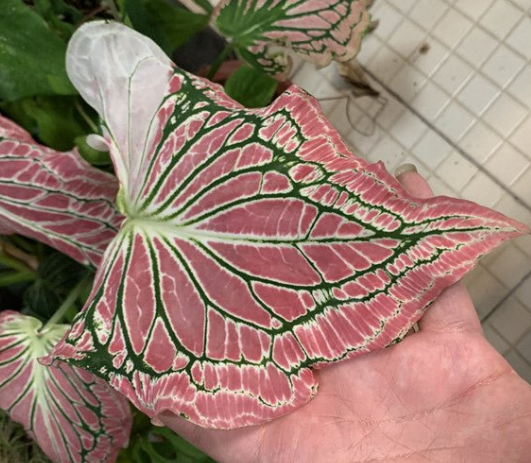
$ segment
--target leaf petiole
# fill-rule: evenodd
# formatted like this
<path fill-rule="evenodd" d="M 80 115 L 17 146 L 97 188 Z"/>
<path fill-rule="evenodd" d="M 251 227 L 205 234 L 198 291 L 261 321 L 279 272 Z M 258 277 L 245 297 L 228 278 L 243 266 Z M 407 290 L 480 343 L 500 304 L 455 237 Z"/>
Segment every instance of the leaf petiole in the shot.
<path fill-rule="evenodd" d="M 213 11 L 213 5 L 207 0 L 192 0 L 193 2 L 201 8 L 205 10 L 206 13 L 210 15 Z"/>
<path fill-rule="evenodd" d="M 56 324 L 62 320 L 65 315 L 72 307 L 72 306 L 78 298 L 84 291 L 90 282 L 91 280 L 89 275 L 86 275 L 74 288 L 68 295 L 61 305 L 53 315 L 41 329 L 40 332 L 43 333 L 50 329 Z"/>
<path fill-rule="evenodd" d="M 76 109 L 80 115 L 94 133 L 99 133 L 98 127 L 97 126 L 94 122 L 88 115 L 82 106 L 79 99 L 77 98 L 75 99 L 74 100 L 74 105 Z"/>
<path fill-rule="evenodd" d="M 34 281 L 37 277 L 36 273 L 29 270 L 25 270 L 23 271 L 11 272 L 0 274 L 0 287 L 5 287 L 20 283 L 31 282 L 29 281 Z"/>
<path fill-rule="evenodd" d="M 115 0 L 101 0 L 101 4 L 105 6 L 110 14 L 111 14 L 116 21 L 122 21 L 121 15 L 119 10 L 116 4 L 115 5 Z"/>
<path fill-rule="evenodd" d="M 5 238 L 10 243 L 26 252 L 31 254 L 35 254 L 36 247 L 35 243 L 32 242 L 26 239 L 21 236 L 16 234 L 13 234 L 3 238 Z"/>
<path fill-rule="evenodd" d="M 230 53 L 232 52 L 235 47 L 235 43 L 234 42 L 227 45 L 220 54 L 219 56 L 212 65 L 208 72 L 206 76 L 207 79 L 212 80 L 215 76 L 217 72 Z"/>
<path fill-rule="evenodd" d="M 25 273 L 23 272 L 34 274 L 35 276 L 36 272 L 23 262 L 15 258 L 10 256 L 6 253 L 0 248 L 0 265 L 7 267 L 14 270 L 18 272 Z"/>

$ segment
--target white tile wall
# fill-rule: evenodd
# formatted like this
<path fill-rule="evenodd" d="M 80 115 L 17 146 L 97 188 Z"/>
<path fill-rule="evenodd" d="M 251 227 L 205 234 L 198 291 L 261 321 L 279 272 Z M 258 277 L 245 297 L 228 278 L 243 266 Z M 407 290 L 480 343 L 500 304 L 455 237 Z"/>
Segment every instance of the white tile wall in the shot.
<path fill-rule="evenodd" d="M 438 165 L 440 165 L 448 156 L 453 150 L 451 145 L 437 133 L 431 130 L 427 129 L 416 144 L 412 149 L 413 154 L 418 158 L 422 160 L 425 165 L 431 170 L 435 171 Z"/>
<path fill-rule="evenodd" d="M 472 77 L 462 89 L 457 96 L 457 99 L 468 109 L 473 112 L 476 116 L 480 116 L 485 110 L 500 94 L 500 89 L 494 84 L 481 75 L 477 74 Z"/>
<path fill-rule="evenodd" d="M 462 190 L 462 196 L 481 205 L 492 208 L 496 204 L 503 192 L 502 188 L 490 178 L 483 175 L 476 175 Z"/>
<path fill-rule="evenodd" d="M 531 113 L 524 121 L 516 130 L 516 132 L 511 135 L 511 142 L 518 148 L 528 157 L 531 159 L 531 152 L 529 148 L 531 145 Z"/>
<path fill-rule="evenodd" d="M 524 171 L 529 167 L 531 161 L 519 151 L 514 146 L 507 142 L 505 142 L 495 150 L 495 153 L 489 158 L 485 164 L 485 168 L 492 173 L 506 185 L 509 186 L 513 184 L 517 178 L 521 176 Z"/>
<path fill-rule="evenodd" d="M 460 140 L 463 135 L 475 124 L 475 117 L 470 111 L 460 104 L 456 102 L 453 102 L 449 104 L 435 121 L 435 126 L 447 136 L 453 140 Z"/>
<path fill-rule="evenodd" d="M 514 294 L 517 299 L 523 304 L 527 306 L 531 300 L 531 276 L 528 276 L 520 286 L 516 290 Z M 528 357 L 531 358 L 531 355 Z"/>
<path fill-rule="evenodd" d="M 378 99 L 349 97 L 333 66 L 316 72 L 308 65 L 301 66 L 293 80 L 322 99 L 322 103 L 327 115 L 357 152 L 371 161 L 383 160 L 390 172 L 403 162 L 413 162 L 428 180 L 436 194 L 460 196 L 494 208 L 531 226 L 531 0 L 376 0 L 372 12 L 373 18 L 379 20 L 379 27 L 366 38 L 359 59 L 375 88 L 382 92 Z M 511 242 L 483 259 L 479 266 L 464 279 L 474 300 L 488 339 L 526 380 L 531 381 L 531 235 Z"/>
<path fill-rule="evenodd" d="M 506 286 L 491 273 L 487 269 L 482 263 L 475 270 L 467 275 L 464 280 L 467 287 L 476 305 L 477 310 L 481 320 L 486 319 L 489 315 L 495 309 L 505 296 L 508 290 Z"/>
<path fill-rule="evenodd" d="M 506 87 L 510 82 L 522 69 L 526 64 L 525 60 L 506 46 L 503 45 L 498 48 L 495 51 L 489 58 L 481 68 L 482 73 L 489 77 L 499 85 L 502 87 Z"/>
<path fill-rule="evenodd" d="M 478 171 L 477 167 L 456 151 L 453 151 L 436 170 L 435 175 L 445 180 L 447 184 L 457 191 L 461 190 L 471 179 Z"/>
<path fill-rule="evenodd" d="M 510 346 L 497 331 L 488 324 L 483 324 L 483 328 L 485 336 L 490 343 L 503 355 L 507 354 L 510 350 Z"/>
<path fill-rule="evenodd" d="M 467 81 L 472 75 L 474 70 L 473 67 L 464 60 L 455 55 L 450 55 L 434 75 L 433 80 L 451 95 L 455 94 L 465 85 Z"/>
<path fill-rule="evenodd" d="M 481 28 L 474 27 L 470 31 L 459 45 L 457 48 L 456 52 L 468 62 L 474 66 L 477 67 L 484 63 L 492 53 L 498 46 L 498 41 Z"/>
<path fill-rule="evenodd" d="M 524 12 L 531 12 L 531 4 L 529 0 L 511 0 L 511 2 L 515 5 L 519 6 Z"/>
<path fill-rule="evenodd" d="M 531 374 L 528 363 L 516 350 L 510 350 L 505 356 L 506 359 L 519 374 L 523 378 L 527 381 L 531 383 Z"/>
<path fill-rule="evenodd" d="M 515 344 L 530 330 L 528 329 L 531 324 L 531 313 L 515 298 L 511 296 L 508 299 L 502 302 L 497 310 L 489 317 L 489 323 L 499 332 L 502 337 L 512 344 Z"/>
<path fill-rule="evenodd" d="M 413 22 L 408 20 L 404 20 L 390 37 L 388 44 L 403 57 L 406 58 L 416 50 L 423 41 L 425 36 L 425 32 Z"/>
<path fill-rule="evenodd" d="M 473 24 L 467 17 L 461 14 L 457 9 L 449 9 L 439 22 L 433 29 L 433 35 L 437 38 L 444 44 L 450 48 L 453 48 L 469 31 Z"/>
<path fill-rule="evenodd" d="M 507 43 L 522 54 L 529 60 L 531 57 L 531 49 L 529 46 L 529 30 L 531 27 L 531 19 L 529 16 L 525 16 L 510 34 L 506 41 Z"/>
<path fill-rule="evenodd" d="M 509 136 L 528 114 L 529 110 L 513 98 L 506 93 L 502 93 L 490 106 L 483 115 L 482 119 L 488 123 L 493 130 L 501 135 L 505 138 Z"/>
<path fill-rule="evenodd" d="M 454 5 L 455 9 L 471 19 L 476 20 L 484 14 L 488 10 L 490 6 L 493 2 L 493 0 L 457 0 Z"/>
<path fill-rule="evenodd" d="M 433 75 L 442 65 L 450 55 L 449 50 L 439 42 L 428 36 L 424 42 L 424 43 L 419 44 L 416 52 L 409 58 L 409 62 L 414 64 L 417 69 L 428 76 Z M 429 48 L 427 52 L 421 53 L 422 45 Z"/>
<path fill-rule="evenodd" d="M 441 88 L 430 81 L 427 81 L 423 88 L 419 91 L 411 102 L 411 106 L 418 111 L 421 111 L 425 118 L 431 121 L 440 115 L 440 114 L 450 102 L 446 93 Z"/>
<path fill-rule="evenodd" d="M 482 165 L 487 158 L 497 151 L 499 147 L 503 142 L 502 138 L 481 121 L 478 121 L 465 135 L 460 142 L 460 145 L 468 155 L 472 159 Z"/>
<path fill-rule="evenodd" d="M 410 12 L 408 16 L 410 18 L 418 24 L 422 24 L 424 28 L 429 30 L 434 27 L 442 16 L 448 9 L 448 5 L 442 0 L 419 0 Z"/>
<path fill-rule="evenodd" d="M 531 67 L 526 65 L 523 69 L 515 79 L 507 90 L 510 94 L 521 102 L 525 106 L 529 109 L 531 106 Z M 531 30 L 531 18 L 530 20 L 529 26 Z M 528 49 L 531 50 L 531 47 L 528 46 Z"/>

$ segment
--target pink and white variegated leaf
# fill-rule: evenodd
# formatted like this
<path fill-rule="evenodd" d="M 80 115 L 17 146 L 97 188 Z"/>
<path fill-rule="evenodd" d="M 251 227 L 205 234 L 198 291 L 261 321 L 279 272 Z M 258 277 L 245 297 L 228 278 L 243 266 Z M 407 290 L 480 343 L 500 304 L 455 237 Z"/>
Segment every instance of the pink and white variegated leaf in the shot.
<path fill-rule="evenodd" d="M 97 376 L 59 361 L 56 366 L 44 366 L 37 362 L 39 358 L 48 354 L 67 329 L 67 325 L 57 325 L 45 330 L 37 319 L 11 311 L 2 311 L 0 315 L 0 408 L 7 411 L 13 420 L 22 424 L 31 437 L 35 439 L 47 456 L 55 462 L 67 463 L 114 462 L 119 451 L 128 441 L 132 423 L 131 411 L 127 400 Z"/>
<path fill-rule="evenodd" d="M 386 347 L 404 335 L 442 291 L 473 267 L 478 257 L 507 239 L 527 231 L 526 227 L 498 213 L 466 201 L 440 197 L 426 200 L 411 198 L 380 163 L 371 165 L 353 155 L 323 115 L 314 99 L 294 86 L 267 109 L 247 110 L 228 98 L 217 85 L 159 63 L 165 69 L 166 87 L 150 124 L 140 151 L 125 151 L 129 146 L 113 141 L 113 157 L 121 157 L 118 175 L 123 186 L 123 209 L 128 212 L 123 227 L 107 250 L 89 301 L 65 338 L 57 346 L 51 356 L 100 374 L 156 422 L 160 413 L 170 411 L 205 427 L 230 428 L 255 424 L 278 417 L 304 404 L 316 393 L 316 381 L 310 367 L 324 365 Z M 149 39 L 116 24 L 95 23 L 82 27 L 73 37 L 68 54 L 70 71 L 80 55 L 95 57 L 69 74 L 76 86 L 79 75 L 96 86 L 112 78 L 131 90 L 130 101 L 151 84 L 135 72 L 125 77 L 120 70 L 138 68 L 133 62 L 121 63 Z M 111 135 L 113 140 L 126 140 L 137 127 L 132 124 Z M 106 76 L 110 68 L 96 58 L 103 49 L 119 76 Z M 133 105 L 131 117 L 142 120 Z M 102 89 L 103 100 L 115 98 Z M 116 102 L 105 107 L 126 107 Z M 114 117 L 127 120 L 128 114 Z"/>
<path fill-rule="evenodd" d="M 114 205 L 118 187 L 116 178 L 94 168 L 84 161 L 75 150 L 70 152 L 58 152 L 36 143 L 29 134 L 13 122 L 0 115 L 0 230 L 1 234 L 16 233 L 36 239 L 53 247 L 82 263 L 96 266 L 100 263 L 104 250 L 115 235 L 123 218 Z"/>
<path fill-rule="evenodd" d="M 350 60 L 356 56 L 360 48 L 362 39 L 370 23 L 368 8 L 374 0 L 292 0 L 288 1 L 274 0 L 222 0 L 216 7 L 213 14 L 214 23 L 223 35 L 231 40 L 240 56 L 253 66 L 279 78 L 286 77 L 290 69 L 290 60 L 283 49 L 293 50 L 296 54 L 320 67 L 326 66 L 333 60 L 344 62 Z"/>

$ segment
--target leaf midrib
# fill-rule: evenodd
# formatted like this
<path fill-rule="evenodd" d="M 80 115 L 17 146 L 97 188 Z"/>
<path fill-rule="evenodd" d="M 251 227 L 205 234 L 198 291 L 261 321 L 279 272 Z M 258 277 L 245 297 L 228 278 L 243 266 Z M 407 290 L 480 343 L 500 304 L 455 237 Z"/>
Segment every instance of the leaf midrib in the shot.
<path fill-rule="evenodd" d="M 193 227 L 185 225 L 181 226 L 163 221 L 157 221 L 152 218 L 137 217 L 128 219 L 125 223 L 120 233 L 136 233 L 141 230 L 148 235 L 165 236 L 163 237 L 174 236 L 186 240 L 217 242 L 225 242 L 233 244 L 274 245 L 287 244 L 291 245 L 303 243 L 330 243 L 367 242 L 375 239 L 392 238 L 397 238 L 392 234 L 388 234 L 384 232 L 380 234 L 373 233 L 365 236 L 347 237 L 339 238 L 335 237 L 309 238 L 305 235 L 298 238 L 288 237 L 271 238 L 265 237 L 253 237 L 227 233 L 203 231 Z"/>

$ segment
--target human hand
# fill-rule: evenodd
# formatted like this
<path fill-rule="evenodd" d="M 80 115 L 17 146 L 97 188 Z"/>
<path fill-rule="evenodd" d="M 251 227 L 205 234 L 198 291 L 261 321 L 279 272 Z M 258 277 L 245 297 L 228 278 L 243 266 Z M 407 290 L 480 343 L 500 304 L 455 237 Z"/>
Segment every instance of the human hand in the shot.
<path fill-rule="evenodd" d="M 531 387 L 518 376 L 504 359 L 485 339 L 473 304 L 463 285 L 456 284 L 444 292 L 419 322 L 420 331 L 409 336 L 397 345 L 315 371 L 320 385 L 318 393 L 311 402 L 294 412 L 264 425 L 226 431 L 203 429 L 174 416 L 162 415 L 165 424 L 220 462 L 243 463 L 341 462 L 360 463 L 437 462 L 496 463 L 531 462 Z M 431 189 L 417 173 L 405 172 L 398 178 L 413 196 L 431 197 Z"/>

